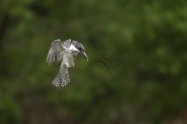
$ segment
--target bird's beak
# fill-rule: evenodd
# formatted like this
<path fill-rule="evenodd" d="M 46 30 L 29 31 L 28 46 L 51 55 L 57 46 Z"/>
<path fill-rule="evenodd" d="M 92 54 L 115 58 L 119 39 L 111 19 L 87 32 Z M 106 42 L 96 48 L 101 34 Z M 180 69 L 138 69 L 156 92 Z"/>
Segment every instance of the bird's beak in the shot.
<path fill-rule="evenodd" d="M 85 52 L 82 53 L 82 54 L 84 58 L 88 61 L 88 58 Z"/>

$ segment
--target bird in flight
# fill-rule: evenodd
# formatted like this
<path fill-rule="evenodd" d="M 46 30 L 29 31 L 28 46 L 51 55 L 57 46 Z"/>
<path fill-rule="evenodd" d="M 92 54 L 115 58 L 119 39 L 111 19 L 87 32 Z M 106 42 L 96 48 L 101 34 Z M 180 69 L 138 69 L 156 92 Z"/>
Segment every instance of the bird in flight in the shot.
<path fill-rule="evenodd" d="M 80 43 L 77 41 L 76 41 L 69 39 L 62 42 L 60 39 L 56 39 L 58 40 L 54 40 L 51 44 L 51 46 L 48 53 L 46 61 L 50 64 L 56 61 L 62 60 L 62 61 L 59 72 L 55 78 L 52 82 L 52 86 L 53 85 L 57 87 L 61 86 L 63 87 L 67 85 L 70 80 L 68 72 L 68 68 L 70 67 L 74 67 L 74 60 L 78 54 L 78 53 L 82 54 L 84 58 L 88 61 L 88 58 L 85 52 L 84 46 Z"/>

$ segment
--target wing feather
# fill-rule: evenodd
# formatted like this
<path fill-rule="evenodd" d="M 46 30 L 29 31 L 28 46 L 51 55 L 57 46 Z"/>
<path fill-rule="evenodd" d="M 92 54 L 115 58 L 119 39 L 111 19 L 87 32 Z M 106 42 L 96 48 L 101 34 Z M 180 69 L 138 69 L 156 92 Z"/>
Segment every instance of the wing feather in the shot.
<path fill-rule="evenodd" d="M 54 41 L 51 43 L 51 46 L 48 53 L 46 61 L 50 64 L 54 62 L 55 61 L 63 59 L 62 58 L 63 51 L 66 49 L 62 46 L 62 43 L 60 39 L 58 39 Z"/>
<path fill-rule="evenodd" d="M 62 44 L 64 47 L 69 48 L 71 46 L 72 40 L 70 39 L 63 41 Z"/>

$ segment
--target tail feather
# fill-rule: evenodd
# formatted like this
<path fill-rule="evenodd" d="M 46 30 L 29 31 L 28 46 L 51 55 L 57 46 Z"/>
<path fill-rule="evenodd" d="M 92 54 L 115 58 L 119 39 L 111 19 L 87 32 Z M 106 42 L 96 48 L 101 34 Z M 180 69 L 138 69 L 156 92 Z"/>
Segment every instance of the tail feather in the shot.
<path fill-rule="evenodd" d="M 53 85 L 57 87 L 62 86 L 63 87 L 67 85 L 70 81 L 70 79 L 68 73 L 64 75 L 61 75 L 59 72 L 53 81 L 52 84 Z"/>

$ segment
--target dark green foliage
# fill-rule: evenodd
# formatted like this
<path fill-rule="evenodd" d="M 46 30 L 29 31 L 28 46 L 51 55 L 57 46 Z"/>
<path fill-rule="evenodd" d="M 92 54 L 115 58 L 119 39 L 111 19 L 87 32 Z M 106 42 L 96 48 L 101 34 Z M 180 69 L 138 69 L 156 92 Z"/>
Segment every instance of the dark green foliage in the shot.
<path fill-rule="evenodd" d="M 187 111 L 187 73 L 186 69 L 187 57 L 187 0 L 175 0 L 159 0 L 155 1 L 151 0 L 145 0 L 141 1 L 135 0 L 75 0 L 62 1 L 46 0 L 37 1 L 35 0 L 19 0 L 15 1 L 11 0 L 2 0 L 0 6 L 0 56 L 1 60 L 0 69 L 0 124 L 106 124 L 182 124 L 187 123 L 186 117 Z M 85 46 L 90 62 L 86 62 L 80 55 L 75 62 L 76 67 L 69 70 L 71 81 L 65 88 L 54 88 L 51 84 L 59 69 L 60 61 L 49 66 L 45 61 L 48 50 L 52 41 L 59 38 L 65 40 L 70 38 L 81 42 Z"/>

